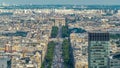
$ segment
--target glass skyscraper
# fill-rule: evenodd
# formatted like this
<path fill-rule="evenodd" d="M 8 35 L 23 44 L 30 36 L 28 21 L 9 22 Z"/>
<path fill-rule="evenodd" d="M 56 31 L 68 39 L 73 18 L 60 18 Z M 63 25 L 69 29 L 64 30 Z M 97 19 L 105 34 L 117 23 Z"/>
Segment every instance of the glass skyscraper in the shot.
<path fill-rule="evenodd" d="M 109 59 L 108 58 L 110 54 L 109 49 L 109 33 L 89 33 L 89 38 L 88 39 L 89 41 L 88 46 L 89 44 L 88 49 L 88 68 L 109 68 Z"/>

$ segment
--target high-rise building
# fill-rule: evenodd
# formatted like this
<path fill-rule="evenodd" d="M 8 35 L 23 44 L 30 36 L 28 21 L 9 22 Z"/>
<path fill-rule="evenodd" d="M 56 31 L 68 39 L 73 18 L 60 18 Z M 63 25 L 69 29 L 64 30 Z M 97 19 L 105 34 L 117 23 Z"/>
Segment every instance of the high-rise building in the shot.
<path fill-rule="evenodd" d="M 88 68 L 109 68 L 109 57 L 110 53 L 109 50 L 110 52 L 109 47 L 109 33 L 89 33 L 89 36 L 88 41 L 89 39 L 88 46 L 89 44 L 88 49 Z"/>
<path fill-rule="evenodd" d="M 120 53 L 116 53 L 118 54 L 111 55 L 109 59 L 110 61 L 109 60 L 110 66 L 110 68 L 120 68 Z"/>

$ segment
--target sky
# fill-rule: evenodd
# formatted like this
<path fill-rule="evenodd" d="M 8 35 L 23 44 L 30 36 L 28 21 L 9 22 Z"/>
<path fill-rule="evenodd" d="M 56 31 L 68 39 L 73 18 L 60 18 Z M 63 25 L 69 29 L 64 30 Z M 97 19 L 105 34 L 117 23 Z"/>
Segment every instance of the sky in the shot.
<path fill-rule="evenodd" d="M 0 4 L 4 3 L 7 4 L 31 4 L 44 5 L 58 5 L 56 4 L 63 5 L 71 4 L 74 5 L 120 5 L 120 0 L 0 0 Z"/>

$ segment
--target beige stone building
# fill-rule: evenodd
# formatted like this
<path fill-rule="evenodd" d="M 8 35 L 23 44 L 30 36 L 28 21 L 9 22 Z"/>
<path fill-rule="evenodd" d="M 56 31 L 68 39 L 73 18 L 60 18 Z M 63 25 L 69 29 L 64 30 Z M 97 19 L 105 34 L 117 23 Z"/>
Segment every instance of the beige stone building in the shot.
<path fill-rule="evenodd" d="M 87 38 L 87 34 L 85 33 L 81 34 L 83 33 L 79 34 L 81 33 L 73 33 L 70 35 L 70 39 L 73 50 L 74 62 L 74 64 L 75 68 L 88 68 L 88 59 L 87 61 L 88 56 L 87 49 L 88 45 Z"/>
<path fill-rule="evenodd" d="M 55 18 L 55 20 L 54 25 L 59 27 L 60 26 L 65 26 L 65 22 L 66 24 L 65 19 L 66 18 Z"/>

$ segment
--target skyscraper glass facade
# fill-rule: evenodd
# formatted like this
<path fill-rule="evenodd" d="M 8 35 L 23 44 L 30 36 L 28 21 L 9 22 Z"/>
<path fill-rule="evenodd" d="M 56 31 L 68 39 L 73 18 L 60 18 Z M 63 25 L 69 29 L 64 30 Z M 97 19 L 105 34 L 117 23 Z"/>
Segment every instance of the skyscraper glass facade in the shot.
<path fill-rule="evenodd" d="M 109 33 L 89 33 L 89 45 L 88 50 L 89 48 L 88 53 L 88 64 L 89 68 L 109 68 L 108 59 L 109 61 L 108 56 L 110 55 L 109 48 Z"/>

